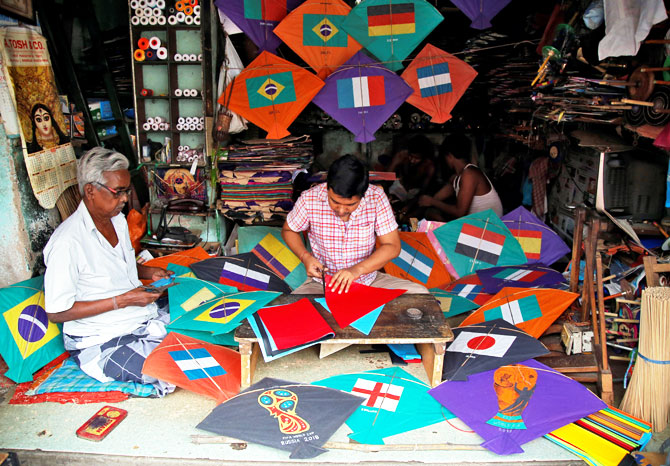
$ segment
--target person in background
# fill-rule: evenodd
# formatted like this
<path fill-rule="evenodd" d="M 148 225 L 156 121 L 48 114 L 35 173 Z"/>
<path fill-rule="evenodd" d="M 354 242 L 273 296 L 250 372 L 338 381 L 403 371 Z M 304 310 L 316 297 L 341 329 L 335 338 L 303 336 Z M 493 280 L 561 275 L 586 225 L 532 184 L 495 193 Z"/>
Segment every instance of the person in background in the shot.
<path fill-rule="evenodd" d="M 55 147 L 69 142 L 69 138 L 63 133 L 54 119 L 51 110 L 45 105 L 40 103 L 36 103 L 31 110 L 32 139 L 27 145 L 27 152 L 32 153 Z"/>
<path fill-rule="evenodd" d="M 78 182 L 82 200 L 77 210 L 55 230 L 44 250 L 46 268 L 45 281 L 45 309 L 51 322 L 62 323 L 65 348 L 85 373 L 102 382 L 116 380 L 153 384 L 161 396 L 174 390 L 174 386 L 142 374 L 141 370 L 146 357 L 163 339 L 169 319 L 166 305 L 160 308 L 156 303 L 161 293 L 144 290 L 139 278 L 155 281 L 170 276 L 166 270 L 137 264 L 131 243 L 127 223 L 122 211 L 131 193 L 128 159 L 121 154 L 98 146 L 83 155 L 78 166 Z"/>
<path fill-rule="evenodd" d="M 326 271 L 333 276 L 330 285 L 332 292 L 347 293 L 354 282 L 381 288 L 404 289 L 411 293 L 429 293 L 426 288 L 416 283 L 377 271 L 400 254 L 401 246 L 397 224 L 389 202 L 382 188 L 369 184 L 368 170 L 359 159 L 352 155 L 344 155 L 335 161 L 328 171 L 326 183 L 322 183 L 303 192 L 288 215 L 282 230 L 282 236 L 287 245 L 305 265 L 308 277 L 307 281 L 292 292 L 296 294 L 319 294 L 325 291 L 321 280 Z M 306 248 L 301 235 L 306 230 L 312 251 Z"/>
<path fill-rule="evenodd" d="M 464 135 L 460 134 L 453 134 L 446 137 L 440 148 L 440 155 L 444 158 L 447 165 L 455 174 L 451 177 L 450 182 L 446 184 L 433 196 L 424 195 L 419 198 L 419 205 L 429 208 L 426 212 L 426 218 L 430 220 L 444 221 L 491 209 L 499 216 L 503 215 L 502 204 L 497 192 L 491 182 L 481 169 L 471 162 L 471 140 Z M 451 204 L 444 201 L 455 196 L 455 203 Z"/>

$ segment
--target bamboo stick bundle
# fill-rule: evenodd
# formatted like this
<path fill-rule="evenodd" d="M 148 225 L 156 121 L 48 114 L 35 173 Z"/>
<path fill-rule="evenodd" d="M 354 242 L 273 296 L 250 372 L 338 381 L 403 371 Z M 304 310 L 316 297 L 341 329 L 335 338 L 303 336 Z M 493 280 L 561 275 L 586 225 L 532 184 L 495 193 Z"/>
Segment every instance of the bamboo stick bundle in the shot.
<path fill-rule="evenodd" d="M 664 430 L 670 420 L 670 344 L 668 344 L 668 335 L 670 335 L 670 287 L 650 287 L 642 291 L 638 356 L 630 383 L 624 396 L 621 405 L 622 410 L 651 423 L 655 432 Z"/>

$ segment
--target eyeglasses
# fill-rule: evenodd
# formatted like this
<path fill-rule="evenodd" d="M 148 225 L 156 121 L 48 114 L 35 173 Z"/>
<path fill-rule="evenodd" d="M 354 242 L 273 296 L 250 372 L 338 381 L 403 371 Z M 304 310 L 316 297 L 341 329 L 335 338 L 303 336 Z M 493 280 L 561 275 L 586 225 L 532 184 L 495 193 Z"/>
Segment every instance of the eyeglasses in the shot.
<path fill-rule="evenodd" d="M 131 197 L 132 189 L 130 188 L 123 190 L 119 190 L 110 188 L 104 184 L 97 182 L 93 182 L 96 184 L 104 188 L 112 194 L 114 198 L 118 198 L 125 194 L 127 197 Z"/>

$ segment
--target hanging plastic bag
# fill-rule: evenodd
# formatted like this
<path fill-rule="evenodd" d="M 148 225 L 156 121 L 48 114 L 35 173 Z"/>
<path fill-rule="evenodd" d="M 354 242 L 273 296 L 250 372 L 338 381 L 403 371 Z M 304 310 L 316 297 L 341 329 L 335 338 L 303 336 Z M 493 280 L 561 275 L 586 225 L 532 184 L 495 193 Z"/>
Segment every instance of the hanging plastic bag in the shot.
<path fill-rule="evenodd" d="M 233 82 L 235 77 L 241 72 L 244 66 L 229 37 L 226 35 L 225 54 L 225 58 L 220 70 L 217 89 L 218 95 L 221 96 L 227 86 Z M 218 105 L 217 120 L 215 126 L 215 132 L 223 131 L 232 134 L 238 133 L 247 129 L 247 121 L 239 115 L 222 105 Z"/>
<path fill-rule="evenodd" d="M 147 220 L 146 213 L 148 206 L 148 204 L 142 209 L 143 213 L 135 209 L 131 209 L 126 218 L 129 230 L 129 234 L 131 242 L 136 254 L 140 253 L 141 247 L 140 240 L 143 238 L 147 230 Z"/>

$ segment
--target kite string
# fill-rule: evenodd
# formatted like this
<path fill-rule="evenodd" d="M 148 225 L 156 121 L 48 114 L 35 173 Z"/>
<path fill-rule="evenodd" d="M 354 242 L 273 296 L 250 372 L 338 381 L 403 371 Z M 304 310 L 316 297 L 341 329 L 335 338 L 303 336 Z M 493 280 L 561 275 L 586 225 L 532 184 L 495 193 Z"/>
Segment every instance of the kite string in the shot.
<path fill-rule="evenodd" d="M 484 344 L 484 339 L 481 339 L 477 344 L 477 346 L 471 350 L 471 351 L 456 370 L 452 376 L 449 380 L 451 382 L 456 375 L 465 365 L 470 359 L 476 350 L 478 350 L 481 345 Z M 493 324 L 493 325 L 488 331 L 485 336 L 490 336 L 491 333 L 497 328 L 497 324 Z"/>
<path fill-rule="evenodd" d="M 489 219 L 487 216 L 486 220 L 482 233 L 479 239 L 479 244 L 477 245 L 477 249 L 474 256 L 472 261 L 471 262 L 470 273 L 472 273 L 481 247 L 484 236 L 486 233 L 487 228 L 489 223 Z"/>

